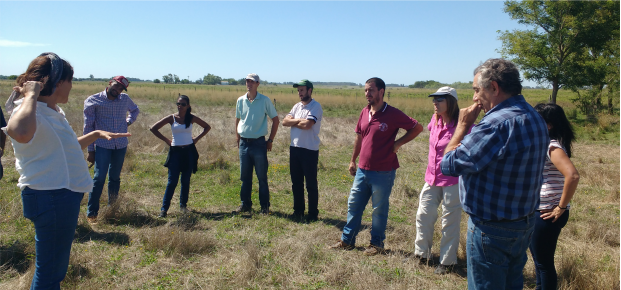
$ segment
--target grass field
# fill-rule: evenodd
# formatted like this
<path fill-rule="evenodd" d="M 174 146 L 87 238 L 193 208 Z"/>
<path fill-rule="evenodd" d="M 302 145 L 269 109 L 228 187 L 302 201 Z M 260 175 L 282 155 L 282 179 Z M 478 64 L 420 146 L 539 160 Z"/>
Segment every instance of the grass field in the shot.
<path fill-rule="evenodd" d="M 85 211 L 87 195 L 83 200 L 67 276 L 62 285 L 63 289 L 456 289 L 466 289 L 464 244 L 467 216 L 462 214 L 461 241 L 458 257 L 461 271 L 440 277 L 432 273 L 435 267 L 402 261 L 414 251 L 415 221 L 419 190 L 423 187 L 428 148 L 428 131 L 423 133 L 399 151 L 400 168 L 393 188 L 386 243 L 388 254 L 371 257 L 363 256 L 360 249 L 348 252 L 327 250 L 325 246 L 338 240 L 346 219 L 347 199 L 353 179 L 347 172 L 358 114 L 365 103 L 362 88 L 316 88 L 313 96 L 324 108 L 319 165 L 319 222 L 300 223 L 287 218 L 293 212 L 288 163 L 289 129 L 281 126 L 270 154 L 269 181 L 273 214 L 266 216 L 257 214 L 235 215 L 229 213 L 239 205 L 239 163 L 234 131 L 234 103 L 246 90 L 241 86 L 209 86 L 148 84 L 132 83 L 128 93 L 142 110 L 137 122 L 129 128 L 132 135 L 121 178 L 121 199 L 113 207 L 105 208 L 107 197 L 103 193 L 99 223 L 92 228 L 86 220 Z M 569 222 L 561 234 L 556 257 L 561 289 L 619 289 L 619 175 L 619 116 L 600 115 L 597 121 L 586 121 L 569 100 L 571 93 L 561 91 L 558 103 L 565 107 L 579 135 L 572 159 L 582 177 L 572 204 Z M 174 103 L 179 93 L 189 95 L 194 113 L 209 123 L 213 129 L 197 146 L 200 155 L 198 172 L 192 178 L 188 207 L 192 212 L 184 215 L 178 211 L 178 189 L 167 219 L 157 219 L 168 171 L 163 165 L 167 151 L 165 144 L 151 134 L 147 128 L 159 119 L 176 111 Z M 32 223 L 23 217 L 12 148 L 9 141 L 1 163 L 5 166 L 5 176 L 0 182 L 0 289 L 28 289 L 34 269 L 34 229 Z M 432 105 L 427 96 L 432 90 L 391 88 L 389 103 L 426 125 L 431 117 Z M 75 82 L 68 104 L 61 105 L 77 135 L 82 135 L 82 103 L 86 97 L 104 89 L 105 83 Z M 261 86 L 258 91 L 276 100 L 277 113 L 282 118 L 298 100 L 293 88 L 280 86 Z M 358 245 L 364 247 L 370 238 L 370 210 L 367 206 Z M 531 104 L 546 101 L 550 90 L 525 90 L 524 95 Z M 535 278 L 531 256 L 525 269 L 525 288 L 533 289 Z M 10 93 L 12 82 L 2 81 L 0 85 L 0 102 L 4 103 Z M 471 103 L 471 90 L 458 90 L 462 107 Z M 258 206 L 256 181 L 253 188 L 253 203 Z M 439 242 L 433 248 L 437 262 Z M 170 135 L 170 128 L 164 128 L 164 135 Z"/>

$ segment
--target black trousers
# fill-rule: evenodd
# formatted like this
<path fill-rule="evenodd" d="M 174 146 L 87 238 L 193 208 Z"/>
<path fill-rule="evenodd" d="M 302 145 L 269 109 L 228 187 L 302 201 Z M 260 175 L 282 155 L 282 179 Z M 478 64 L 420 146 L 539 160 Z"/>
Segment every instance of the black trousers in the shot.
<path fill-rule="evenodd" d="M 315 218 L 318 214 L 318 191 L 317 174 L 318 158 L 319 150 L 316 151 L 303 148 L 290 146 L 290 172 L 292 184 L 292 190 L 294 203 L 293 208 L 295 214 L 303 214 L 305 210 L 304 185 L 304 181 L 306 181 L 306 187 L 308 194 L 308 215 Z"/>

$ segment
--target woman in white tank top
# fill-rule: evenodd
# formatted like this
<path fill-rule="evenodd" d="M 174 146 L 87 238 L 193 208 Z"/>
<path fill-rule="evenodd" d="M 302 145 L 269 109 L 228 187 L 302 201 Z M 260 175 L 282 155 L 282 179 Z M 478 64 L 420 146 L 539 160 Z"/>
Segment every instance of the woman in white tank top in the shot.
<path fill-rule="evenodd" d="M 177 100 L 177 106 L 178 112 L 162 119 L 153 125 L 150 130 L 157 137 L 170 146 L 167 158 L 164 166 L 168 167 L 168 183 L 164 195 L 161 210 L 159 217 L 166 217 L 176 187 L 181 176 L 180 203 L 180 209 L 182 213 L 187 213 L 187 204 L 191 174 L 197 172 L 197 163 L 199 156 L 195 146 L 198 141 L 208 133 L 211 128 L 207 123 L 198 117 L 191 114 L 190 100 L 187 96 L 181 95 Z M 170 124 L 172 132 L 172 140 L 167 138 L 158 130 L 166 124 Z M 193 124 L 197 124 L 204 129 L 197 137 L 192 137 L 192 130 Z"/>

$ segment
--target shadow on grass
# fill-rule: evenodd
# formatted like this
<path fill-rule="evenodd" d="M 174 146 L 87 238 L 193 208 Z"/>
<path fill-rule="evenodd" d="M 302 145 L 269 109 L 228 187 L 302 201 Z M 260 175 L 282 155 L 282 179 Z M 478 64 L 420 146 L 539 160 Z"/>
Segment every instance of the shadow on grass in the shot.
<path fill-rule="evenodd" d="M 256 212 L 239 214 L 235 214 L 231 212 L 214 212 L 216 213 L 208 212 L 196 212 L 192 212 L 199 215 L 203 218 L 214 221 L 219 221 L 236 216 L 238 216 L 245 219 L 251 219 L 253 215 L 253 214 L 257 214 Z"/>
<path fill-rule="evenodd" d="M 87 242 L 91 240 L 98 241 L 103 241 L 107 243 L 119 245 L 128 245 L 130 241 L 129 235 L 122 233 L 113 232 L 103 233 L 95 232 L 90 228 L 79 223 L 76 229 L 75 241 L 79 243 Z"/>
<path fill-rule="evenodd" d="M 30 253 L 28 245 L 20 242 L 16 242 L 11 245 L 0 245 L 0 271 L 4 272 L 6 270 L 10 268 L 14 269 L 19 273 L 25 273 L 28 269 L 30 265 L 30 260 L 29 256 L 33 256 L 31 257 L 34 258 L 34 251 Z"/>

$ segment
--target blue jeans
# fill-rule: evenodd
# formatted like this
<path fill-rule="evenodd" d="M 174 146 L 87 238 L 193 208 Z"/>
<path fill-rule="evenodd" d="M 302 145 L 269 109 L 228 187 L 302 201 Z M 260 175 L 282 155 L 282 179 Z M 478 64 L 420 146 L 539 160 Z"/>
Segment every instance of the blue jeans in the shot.
<path fill-rule="evenodd" d="M 72 242 L 74 238 L 83 193 L 74 192 L 67 189 L 49 190 L 34 190 L 27 187 L 22 191 L 23 211 L 24 216 L 34 222 L 35 230 L 36 268 L 30 289 L 60 289 L 60 283 L 65 277 L 68 267 Z"/>
<path fill-rule="evenodd" d="M 187 204 L 189 194 L 190 180 L 192 172 L 192 167 L 188 164 L 190 160 L 183 160 L 182 154 L 178 151 L 171 151 L 170 159 L 168 165 L 168 182 L 163 199 L 161 211 L 168 211 L 175 190 L 179 180 L 179 176 L 181 175 L 180 202 L 180 207 L 185 208 Z"/>
<path fill-rule="evenodd" d="M 242 183 L 240 193 L 241 205 L 250 209 L 252 205 L 251 195 L 252 191 L 252 176 L 253 168 L 254 166 L 259 184 L 259 199 L 261 208 L 269 208 L 270 204 L 269 199 L 269 189 L 267 175 L 268 170 L 267 147 L 267 143 L 264 137 L 262 137 L 255 139 L 241 139 L 239 145 L 240 171 L 240 179 Z"/>
<path fill-rule="evenodd" d="M 553 219 L 544 220 L 540 216 L 541 212 L 535 211 L 535 225 L 530 246 L 529 248 L 534 262 L 536 273 L 536 289 L 548 289 L 557 290 L 557 274 L 554 262 L 554 257 L 557 243 L 561 230 L 567 223 L 570 211 L 566 210 L 558 219 L 556 222 L 552 222 Z"/>
<path fill-rule="evenodd" d="M 522 272 L 527 259 L 526 251 L 529 245 L 535 222 L 534 215 L 530 214 L 524 218 L 513 221 L 484 221 L 472 215 L 468 220 L 467 243 L 467 273 L 468 289 L 523 289 L 523 276 Z"/>
<path fill-rule="evenodd" d="M 87 212 L 87 217 L 97 217 L 99 210 L 99 202 L 107 174 L 109 179 L 108 184 L 108 204 L 112 204 L 118 196 L 120 185 L 120 176 L 127 148 L 113 149 L 108 149 L 96 146 L 94 175 L 93 180 L 94 184 L 92 192 L 89 193 Z"/>
<path fill-rule="evenodd" d="M 308 217 L 318 217 L 318 191 L 317 172 L 319 151 L 310 150 L 308 149 L 290 146 L 290 172 L 292 184 L 293 204 L 294 213 L 299 214 L 304 214 L 305 209 L 304 186 L 304 182 L 306 179 L 306 187 L 308 194 Z"/>
<path fill-rule="evenodd" d="M 373 214 L 372 212 L 371 244 L 384 248 L 385 233 L 389 209 L 389 199 L 394 182 L 396 170 L 386 171 L 371 171 L 358 168 L 353 184 L 348 201 L 347 223 L 344 227 L 341 239 L 344 242 L 351 245 L 355 245 L 357 236 L 361 223 L 362 215 L 367 204 L 370 198 L 372 200 Z"/>

